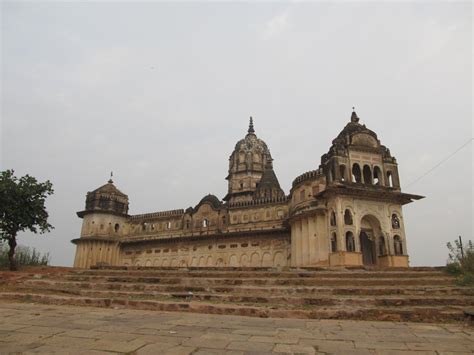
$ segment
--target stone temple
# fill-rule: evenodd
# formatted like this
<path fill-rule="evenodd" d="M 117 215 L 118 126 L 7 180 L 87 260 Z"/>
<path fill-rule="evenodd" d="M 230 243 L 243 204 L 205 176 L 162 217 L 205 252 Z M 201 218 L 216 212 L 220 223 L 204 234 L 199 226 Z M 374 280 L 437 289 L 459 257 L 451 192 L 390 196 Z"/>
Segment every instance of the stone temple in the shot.
<path fill-rule="evenodd" d="M 401 192 L 397 161 L 380 141 L 375 133 L 361 124 L 356 113 L 352 112 L 350 121 L 332 142 L 328 152 L 322 156 L 319 167 L 295 177 L 288 195 L 281 188 L 273 167 L 273 159 L 266 143 L 257 137 L 251 118 L 247 134 L 236 145 L 229 159 L 228 192 L 222 200 L 213 195 L 207 195 L 193 207 L 135 215 L 128 214 L 128 196 L 120 191 L 112 181 L 87 194 L 85 209 L 77 214 L 83 221 L 80 237 L 71 241 L 76 245 L 74 267 L 87 268 L 95 265 L 181 267 L 276 267 L 355 266 L 409 267 L 402 206 L 423 197 Z"/>

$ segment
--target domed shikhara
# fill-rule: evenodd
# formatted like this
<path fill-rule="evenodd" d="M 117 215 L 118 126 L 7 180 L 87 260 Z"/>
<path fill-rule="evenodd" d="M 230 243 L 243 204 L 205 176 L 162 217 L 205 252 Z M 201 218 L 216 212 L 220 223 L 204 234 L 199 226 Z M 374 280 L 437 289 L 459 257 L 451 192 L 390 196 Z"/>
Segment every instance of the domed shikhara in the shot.
<path fill-rule="evenodd" d="M 272 159 L 271 154 L 265 142 L 257 137 L 254 129 L 252 116 L 250 119 L 249 128 L 246 137 L 238 141 L 229 159 L 229 173 L 226 178 L 228 181 L 228 193 L 223 199 L 230 202 L 246 201 L 261 197 L 256 195 L 257 186 L 263 175 L 267 175 L 265 187 L 260 190 L 262 194 L 273 191 L 267 198 L 271 198 L 275 193 L 275 197 L 280 196 L 285 196 L 280 187 L 273 169 Z"/>
<path fill-rule="evenodd" d="M 355 111 L 353 111 L 349 122 L 333 141 L 328 153 L 324 154 L 321 159 L 321 168 L 327 178 L 328 183 L 352 183 L 399 189 L 400 185 L 398 174 L 398 169 L 396 159 L 392 157 L 389 149 L 380 143 L 376 133 L 369 129 L 364 125 L 359 123 L 360 120 Z"/>
<path fill-rule="evenodd" d="M 127 195 L 123 193 L 116 187 L 111 178 L 108 183 L 92 191 L 87 193 L 85 210 L 77 213 L 81 217 L 88 213 L 97 212 L 110 213 L 120 215 L 127 215 L 129 204 Z"/>

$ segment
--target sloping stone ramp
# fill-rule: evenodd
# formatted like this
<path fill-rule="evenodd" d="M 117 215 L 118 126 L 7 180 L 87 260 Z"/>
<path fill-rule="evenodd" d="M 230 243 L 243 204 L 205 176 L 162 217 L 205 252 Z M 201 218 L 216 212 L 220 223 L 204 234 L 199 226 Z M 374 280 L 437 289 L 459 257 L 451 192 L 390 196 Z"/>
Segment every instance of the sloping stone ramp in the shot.
<path fill-rule="evenodd" d="M 357 269 L 353 270 L 301 269 L 280 270 L 256 268 L 186 268 L 105 267 L 89 270 L 48 268 L 37 272 L 33 269 L 18 273 L 13 277 L 5 277 L 8 273 L 0 273 L 0 299 L 55 304 L 188 312 L 266 317 L 321 319 L 340 319 L 445 322 L 459 321 L 463 319 L 463 309 L 474 307 L 474 289 L 455 285 L 453 278 L 436 268 L 415 268 L 395 270 L 373 270 Z"/>

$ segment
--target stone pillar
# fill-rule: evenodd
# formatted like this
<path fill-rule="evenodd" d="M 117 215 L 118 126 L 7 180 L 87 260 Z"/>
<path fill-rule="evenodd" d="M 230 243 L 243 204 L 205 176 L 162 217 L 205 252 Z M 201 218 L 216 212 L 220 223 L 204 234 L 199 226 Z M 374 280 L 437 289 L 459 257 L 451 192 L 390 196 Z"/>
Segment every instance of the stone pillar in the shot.
<path fill-rule="evenodd" d="M 295 236 L 296 241 L 295 266 L 300 266 L 302 261 L 302 247 L 301 228 L 301 220 L 297 220 L 296 222 L 295 220 Z"/>
<path fill-rule="evenodd" d="M 302 240 L 302 265 L 306 266 L 309 265 L 310 248 L 309 243 L 309 237 L 310 239 L 309 233 L 308 222 L 309 224 L 308 218 L 305 218 L 301 220 L 302 228 L 301 236 Z"/>
<path fill-rule="evenodd" d="M 317 216 L 312 216 L 308 218 L 308 231 L 309 249 L 308 247 L 309 253 L 309 264 L 314 264 L 317 260 L 318 247 L 317 246 L 317 241 L 315 236 L 316 232 L 316 220 Z"/>
<path fill-rule="evenodd" d="M 292 227 L 291 225 L 291 242 L 290 240 L 291 246 L 291 261 L 290 266 L 296 266 L 296 243 L 297 245 L 296 236 L 296 223 L 293 223 Z"/>

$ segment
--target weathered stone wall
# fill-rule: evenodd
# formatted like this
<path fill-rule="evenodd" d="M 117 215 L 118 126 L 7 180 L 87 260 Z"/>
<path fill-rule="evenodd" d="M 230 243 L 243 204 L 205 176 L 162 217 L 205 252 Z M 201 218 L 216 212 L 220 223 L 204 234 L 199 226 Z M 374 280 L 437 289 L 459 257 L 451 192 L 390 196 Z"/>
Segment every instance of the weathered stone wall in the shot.
<path fill-rule="evenodd" d="M 128 244 L 122 245 L 120 264 L 124 265 L 145 266 L 179 266 L 183 267 L 192 266 L 201 266 L 205 267 L 220 266 L 235 267 L 239 266 L 246 267 L 274 267 L 287 266 L 289 262 L 290 235 L 288 234 L 243 236 L 227 238 L 214 238 L 202 237 L 202 239 L 183 239 L 149 242 L 141 244 Z"/>

